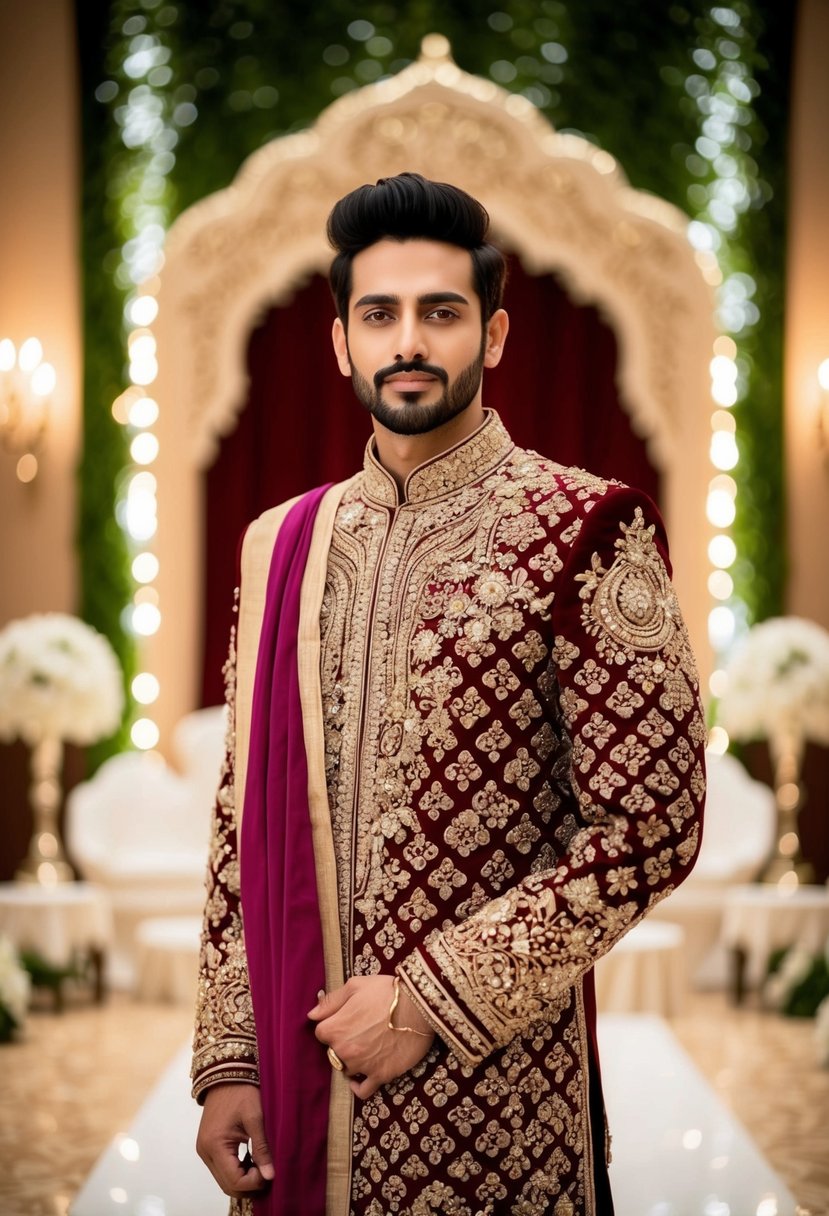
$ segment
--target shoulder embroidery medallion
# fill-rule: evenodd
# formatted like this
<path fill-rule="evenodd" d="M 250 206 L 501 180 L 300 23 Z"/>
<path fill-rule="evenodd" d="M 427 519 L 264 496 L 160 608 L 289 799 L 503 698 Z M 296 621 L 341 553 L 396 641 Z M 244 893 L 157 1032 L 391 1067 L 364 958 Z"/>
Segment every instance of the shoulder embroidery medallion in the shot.
<path fill-rule="evenodd" d="M 619 648 L 650 651 L 662 650 L 669 642 L 677 629 L 675 599 L 663 562 L 653 539 L 656 525 L 645 526 L 643 512 L 637 506 L 631 525 L 620 524 L 622 535 L 615 543 L 617 555 L 609 570 L 603 568 L 598 556 L 594 554 L 591 570 L 575 578 L 584 585 L 578 595 L 585 601 L 582 611 L 584 623 L 589 634 L 607 639 L 603 649 L 618 654 Z"/>

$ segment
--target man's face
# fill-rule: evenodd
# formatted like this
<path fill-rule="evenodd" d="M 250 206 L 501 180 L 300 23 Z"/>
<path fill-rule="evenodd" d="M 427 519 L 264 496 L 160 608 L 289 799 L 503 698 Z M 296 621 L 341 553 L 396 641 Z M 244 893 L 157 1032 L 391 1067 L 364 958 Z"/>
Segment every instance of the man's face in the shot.
<path fill-rule="evenodd" d="M 397 434 L 414 435 L 434 430 L 480 400 L 482 370 L 488 363 L 488 331 L 482 324 L 480 299 L 474 288 L 470 252 L 447 243 L 416 239 L 400 242 L 384 238 L 354 257 L 347 333 L 338 318 L 332 335 L 341 372 L 351 376 L 356 396 L 382 426 Z"/>

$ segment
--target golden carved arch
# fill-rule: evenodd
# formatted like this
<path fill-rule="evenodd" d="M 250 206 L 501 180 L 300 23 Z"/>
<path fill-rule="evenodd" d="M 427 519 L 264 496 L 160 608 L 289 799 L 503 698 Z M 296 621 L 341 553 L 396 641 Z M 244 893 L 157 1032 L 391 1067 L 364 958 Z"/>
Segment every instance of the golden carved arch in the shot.
<path fill-rule="evenodd" d="M 557 272 L 575 300 L 599 305 L 618 334 L 620 389 L 634 424 L 662 473 L 677 581 L 696 644 L 702 650 L 706 615 L 705 501 L 710 407 L 707 370 L 713 338 L 713 300 L 686 236 L 687 218 L 665 201 L 630 188 L 617 161 L 582 138 L 556 132 L 528 100 L 464 72 L 450 60 L 445 38 L 432 34 L 419 61 L 392 78 L 343 97 L 325 110 L 311 130 L 273 141 L 248 158 L 231 186 L 189 208 L 170 230 L 162 272 L 157 324 L 159 425 L 158 487 L 161 629 L 151 643 L 150 663 L 163 676 L 159 718 L 163 732 L 196 703 L 202 525 L 201 470 L 211 462 L 221 436 L 232 430 L 246 393 L 245 355 L 251 329 L 267 307 L 285 298 L 310 271 L 326 271 L 331 255 L 324 236 L 326 216 L 336 199 L 360 184 L 407 169 L 456 183 L 480 199 L 489 210 L 495 235 L 518 254 L 530 272 Z"/>

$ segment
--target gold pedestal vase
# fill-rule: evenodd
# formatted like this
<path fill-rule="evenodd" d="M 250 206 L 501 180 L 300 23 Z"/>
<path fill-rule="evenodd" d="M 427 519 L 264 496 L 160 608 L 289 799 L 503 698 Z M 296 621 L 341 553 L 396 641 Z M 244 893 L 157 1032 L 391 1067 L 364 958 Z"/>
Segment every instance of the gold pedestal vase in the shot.
<path fill-rule="evenodd" d="M 800 843 L 798 819 L 803 800 L 803 789 L 800 777 L 804 741 L 801 736 L 790 733 L 782 733 L 769 739 L 769 746 L 774 769 L 774 787 L 777 816 L 776 829 L 776 845 L 759 878 L 764 882 L 793 887 L 815 882 L 815 874 L 812 865 L 803 859 Z"/>
<path fill-rule="evenodd" d="M 75 875 L 65 856 L 58 825 L 58 815 L 61 797 L 61 774 L 63 754 L 63 743 L 59 738 L 47 737 L 35 744 L 32 748 L 30 797 L 34 821 L 34 828 L 27 855 L 15 875 L 16 880 L 48 886 L 74 881 Z"/>

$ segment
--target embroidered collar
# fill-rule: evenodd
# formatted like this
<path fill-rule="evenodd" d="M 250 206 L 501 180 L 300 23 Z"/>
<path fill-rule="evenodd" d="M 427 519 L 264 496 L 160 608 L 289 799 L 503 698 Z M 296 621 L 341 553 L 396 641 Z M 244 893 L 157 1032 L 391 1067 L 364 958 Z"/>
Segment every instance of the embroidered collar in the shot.
<path fill-rule="evenodd" d="M 501 463 L 515 445 L 495 410 L 485 409 L 485 420 L 476 431 L 446 451 L 417 467 L 408 476 L 405 483 L 403 501 L 407 503 L 423 502 L 457 491 L 478 481 Z M 367 498 L 386 506 L 400 505 L 396 481 L 378 461 L 373 437 L 367 444 L 364 458 L 363 491 Z"/>

